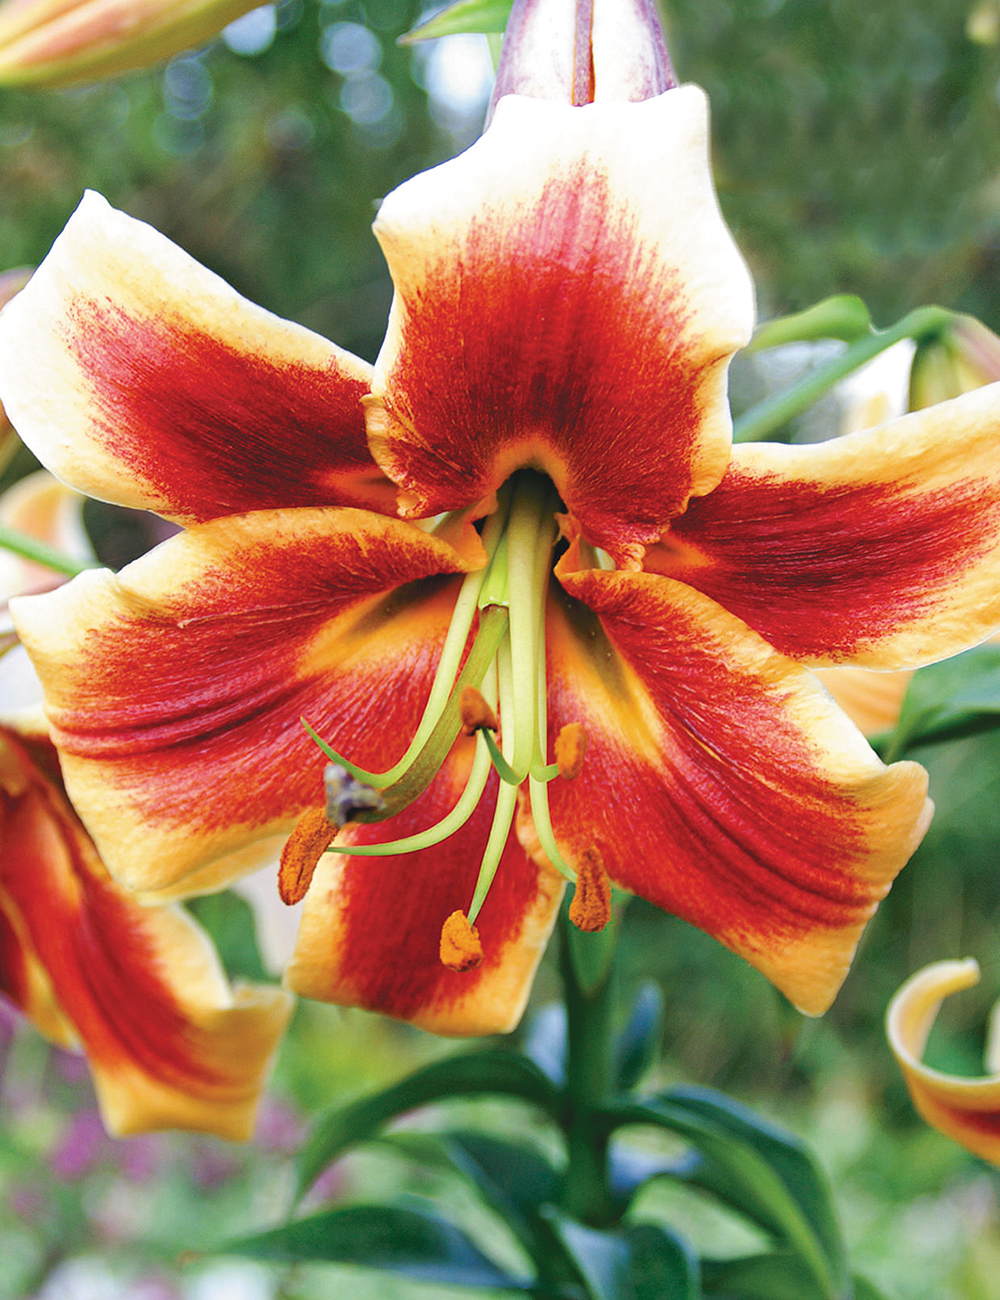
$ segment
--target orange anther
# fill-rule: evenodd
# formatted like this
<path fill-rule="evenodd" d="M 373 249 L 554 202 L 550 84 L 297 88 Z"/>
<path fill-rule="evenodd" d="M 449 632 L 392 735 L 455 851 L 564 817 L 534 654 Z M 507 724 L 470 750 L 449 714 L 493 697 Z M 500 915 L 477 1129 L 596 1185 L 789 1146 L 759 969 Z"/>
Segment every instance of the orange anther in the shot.
<path fill-rule="evenodd" d="M 483 696 L 475 687 L 467 686 L 461 691 L 460 704 L 463 735 L 471 736 L 481 729 L 487 729 L 494 732 L 498 729 L 498 721 L 495 713 Z"/>
<path fill-rule="evenodd" d="M 443 965 L 453 971 L 461 973 L 477 968 L 483 960 L 483 953 L 478 931 L 469 921 L 463 911 L 455 911 L 446 920 L 442 928 L 440 944 L 440 959 Z"/>
<path fill-rule="evenodd" d="M 337 829 L 327 820 L 324 809 L 316 808 L 306 812 L 300 819 L 282 850 L 278 878 L 278 891 L 283 902 L 290 906 L 300 902 L 307 892 L 320 858 L 336 837 Z"/>
<path fill-rule="evenodd" d="M 582 724 L 573 722 L 563 726 L 555 740 L 554 748 L 555 758 L 561 777 L 570 780 L 578 776 L 582 768 L 588 743 L 587 734 Z"/>
<path fill-rule="evenodd" d="M 601 931 L 611 918 L 611 890 L 609 880 L 600 857 L 595 849 L 589 847 L 581 856 L 577 866 L 577 880 L 574 896 L 569 909 L 569 919 L 578 929 L 588 932 Z"/>

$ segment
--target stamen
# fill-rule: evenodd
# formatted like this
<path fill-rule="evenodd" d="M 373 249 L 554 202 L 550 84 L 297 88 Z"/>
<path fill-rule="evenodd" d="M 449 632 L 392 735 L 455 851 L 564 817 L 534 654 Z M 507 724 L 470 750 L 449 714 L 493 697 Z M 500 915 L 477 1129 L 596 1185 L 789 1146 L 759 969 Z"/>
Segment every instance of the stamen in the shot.
<path fill-rule="evenodd" d="M 460 974 L 476 968 L 483 962 L 483 952 L 478 931 L 470 922 L 463 912 L 456 910 L 446 920 L 442 928 L 440 943 L 440 961 L 447 968 Z"/>
<path fill-rule="evenodd" d="M 571 780 L 580 775 L 589 738 L 581 723 L 569 723 L 561 729 L 554 743 L 554 752 L 559 775 L 564 779 Z"/>
<path fill-rule="evenodd" d="M 577 881 L 575 893 L 569 909 L 569 918 L 572 924 L 582 931 L 595 932 L 604 929 L 611 917 L 611 890 L 609 880 L 598 852 L 592 847 L 584 851 L 578 864 Z"/>
<path fill-rule="evenodd" d="M 462 689 L 460 700 L 462 731 L 464 735 L 471 736 L 480 730 L 484 729 L 494 732 L 498 729 L 498 721 L 495 713 L 479 690 L 471 686 Z"/>
<path fill-rule="evenodd" d="M 282 850 L 278 878 L 278 890 L 282 901 L 289 906 L 295 905 L 305 897 L 320 858 L 338 833 L 337 827 L 330 824 L 323 809 L 315 808 L 306 812 L 300 819 Z"/>

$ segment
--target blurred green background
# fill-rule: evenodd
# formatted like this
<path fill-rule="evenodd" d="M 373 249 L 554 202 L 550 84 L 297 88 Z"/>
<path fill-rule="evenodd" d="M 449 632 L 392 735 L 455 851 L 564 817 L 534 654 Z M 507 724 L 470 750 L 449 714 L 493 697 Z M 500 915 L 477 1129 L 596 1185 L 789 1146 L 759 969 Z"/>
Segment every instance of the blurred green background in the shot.
<path fill-rule="evenodd" d="M 477 136 L 488 89 L 489 61 L 482 38 L 454 38 L 412 51 L 395 43 L 422 12 L 412 0 L 287 0 L 252 14 L 206 50 L 106 84 L 49 94 L 0 91 L 0 268 L 39 262 L 88 185 L 157 227 L 256 301 L 374 359 L 392 292 L 370 226 L 379 197 L 408 176 L 454 154 Z M 860 293 L 882 327 L 923 301 L 969 310 L 1000 331 L 1000 0 L 670 0 L 665 23 L 680 79 L 698 81 L 710 91 L 719 200 L 757 279 L 762 317 L 800 308 L 834 291 Z M 988 737 L 944 745 L 926 754 L 939 813 L 927 840 L 879 912 L 838 1003 L 822 1021 L 803 1021 L 761 977 L 702 935 L 638 902 L 627 911 L 623 944 L 622 1006 L 646 976 L 660 980 L 667 1000 L 662 1080 L 687 1079 L 727 1089 L 811 1139 L 835 1181 L 856 1264 L 898 1300 L 1000 1300 L 999 1175 L 917 1122 L 883 1040 L 881 1021 L 890 994 L 924 962 L 974 954 L 983 966 L 983 985 L 948 1006 L 931 1047 L 935 1064 L 976 1074 L 990 1001 L 1000 990 L 1000 739 Z M 177 1264 L 179 1253 L 278 1219 L 289 1184 L 289 1158 L 307 1112 L 386 1081 L 451 1045 L 369 1016 L 304 1005 L 284 1050 L 256 1144 L 245 1149 L 206 1139 L 159 1137 L 113 1142 L 100 1133 L 87 1080 L 71 1057 L 51 1050 L 13 1017 L 0 1031 L 5 1067 L 0 1092 L 0 1296 L 45 1300 L 293 1300 L 297 1297 L 455 1294 L 326 1269 L 281 1276 L 241 1262 Z M 371 1152 L 345 1161 L 325 1192 L 350 1196 L 394 1186 L 436 1194 L 396 1157 Z M 707 1206 L 651 1190 L 650 1209 L 663 1208 L 706 1249 L 727 1250 L 736 1229 Z M 233 970 L 253 969 L 245 906 L 231 899 L 204 917 L 218 932 Z M 484 1122 L 532 1127 L 526 1112 L 469 1106 Z M 535 1007 L 557 995 L 555 968 L 549 957 L 536 987 Z M 456 1214 L 476 1224 L 476 1207 L 456 1204 Z"/>

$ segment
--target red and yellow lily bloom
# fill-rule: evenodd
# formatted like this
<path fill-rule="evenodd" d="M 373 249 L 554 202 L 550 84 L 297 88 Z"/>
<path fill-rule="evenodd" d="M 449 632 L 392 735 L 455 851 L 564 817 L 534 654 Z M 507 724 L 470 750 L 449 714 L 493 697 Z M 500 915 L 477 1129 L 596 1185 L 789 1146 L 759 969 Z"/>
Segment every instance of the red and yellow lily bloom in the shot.
<path fill-rule="evenodd" d="M 86 1050 L 106 1126 L 117 1136 L 172 1126 L 238 1139 L 248 1139 L 271 1058 L 292 1010 L 289 996 L 273 985 L 229 985 L 207 934 L 177 905 L 144 906 L 111 878 L 63 793 L 55 749 L 45 734 L 19 734 L 0 727 L 0 990 L 34 1021 L 40 1031 L 57 1044 Z"/>
<path fill-rule="evenodd" d="M 718 211 L 708 170 L 706 104 L 697 88 L 654 84 L 608 98 L 595 48 L 594 85 L 568 102 L 505 94 L 485 135 L 463 155 L 404 184 L 385 199 L 375 227 L 396 287 L 387 336 L 374 368 L 252 305 L 153 231 L 88 196 L 28 286 L 0 318 L 0 395 L 21 435 L 54 473 L 87 493 L 163 513 L 186 529 L 119 573 L 87 572 L 55 592 L 14 602 L 16 624 L 40 675 L 69 793 L 117 881 L 160 898 L 219 887 L 259 862 L 295 826 L 291 894 L 310 885 L 288 985 L 304 995 L 370 1007 L 452 1035 L 507 1030 L 516 1023 L 567 878 L 577 878 L 584 926 L 604 922 L 608 880 L 703 928 L 753 963 L 806 1012 L 824 1011 L 844 977 L 863 927 L 927 828 L 926 774 L 914 763 L 884 766 L 808 669 L 812 665 L 913 666 L 967 647 L 1000 626 L 1000 387 L 823 446 L 732 446 L 725 370 L 752 328 L 752 285 Z M 338 762 L 328 805 L 346 825 L 326 854 L 322 755 L 301 718 Z M 462 699 L 499 712 L 499 740 L 463 724 Z"/>
<path fill-rule="evenodd" d="M 914 1106 L 929 1124 L 989 1162 L 1000 1166 L 1000 1004 L 993 1009 L 984 1057 L 987 1075 L 978 1079 L 951 1075 L 926 1066 L 922 1059 L 926 1044 L 943 999 L 977 984 L 981 975 L 975 959 L 936 962 L 913 975 L 896 994 L 887 1012 L 887 1036 L 907 1083 Z"/>

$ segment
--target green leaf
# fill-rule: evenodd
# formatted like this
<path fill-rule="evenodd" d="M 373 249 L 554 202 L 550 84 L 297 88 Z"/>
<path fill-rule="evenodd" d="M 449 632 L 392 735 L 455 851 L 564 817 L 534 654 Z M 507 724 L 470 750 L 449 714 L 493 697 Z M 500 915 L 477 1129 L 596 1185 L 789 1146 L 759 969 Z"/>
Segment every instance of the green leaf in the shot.
<path fill-rule="evenodd" d="M 457 1168 L 476 1186 L 489 1205 L 507 1221 L 526 1247 L 533 1251 L 537 1246 L 538 1206 L 555 1199 L 559 1182 L 558 1173 L 540 1153 L 522 1145 L 504 1141 L 482 1133 L 452 1132 L 441 1136 Z"/>
<path fill-rule="evenodd" d="M 565 1070 L 568 1040 L 568 1024 L 565 1004 L 560 1001 L 543 1005 L 533 1015 L 524 1039 L 523 1051 L 546 1075 L 558 1087 L 565 1085 Z"/>
<path fill-rule="evenodd" d="M 643 1223 L 612 1231 L 600 1231 L 584 1226 L 550 1207 L 547 1216 L 562 1248 L 573 1264 L 587 1291 L 588 1300 L 701 1300 L 698 1261 L 684 1241 L 659 1224 Z"/>
<path fill-rule="evenodd" d="M 643 982 L 637 994 L 630 1017 L 616 1044 L 616 1076 L 619 1089 L 625 1093 L 634 1088 L 645 1073 L 655 1062 L 659 1047 L 663 1020 L 663 995 L 659 985 L 652 981 Z"/>
<path fill-rule="evenodd" d="M 854 1300 L 887 1300 L 885 1294 L 865 1278 L 859 1275 L 854 1276 Z"/>
<path fill-rule="evenodd" d="M 410 44 L 429 39 L 460 33 L 504 33 L 512 5 L 512 0 L 457 0 L 452 4 L 447 6 L 426 21 L 416 26 L 399 38 L 399 44 Z"/>
<path fill-rule="evenodd" d="M 896 728 L 886 747 L 887 758 L 895 758 L 913 745 L 949 740 L 1000 727 L 1000 646 L 986 644 L 920 670 L 912 678 L 903 702 Z"/>
<path fill-rule="evenodd" d="M 351 1146 L 373 1137 L 385 1123 L 417 1107 L 451 1097 L 485 1094 L 499 1094 L 517 1097 L 535 1104 L 554 1116 L 559 1115 L 561 1096 L 544 1074 L 525 1056 L 499 1049 L 487 1049 L 482 1051 L 450 1057 L 422 1068 L 395 1085 L 326 1114 L 318 1120 L 299 1155 L 297 1196 L 301 1196 L 325 1167 Z"/>
<path fill-rule="evenodd" d="M 867 306 L 859 297 L 852 295 L 834 295 L 801 312 L 766 322 L 757 329 L 750 345 L 751 350 L 758 351 L 793 342 L 833 339 L 850 343 L 873 333 L 873 327 Z"/>
<path fill-rule="evenodd" d="M 815 1279 L 799 1258 L 785 1251 L 724 1260 L 702 1260 L 702 1276 L 705 1297 L 719 1297 L 725 1300 L 824 1300 L 824 1292 L 819 1288 Z"/>
<path fill-rule="evenodd" d="M 362 1205 L 331 1210 L 292 1222 L 283 1227 L 228 1243 L 220 1248 L 220 1253 L 252 1257 L 281 1263 L 320 1262 L 360 1265 L 406 1275 L 417 1280 L 481 1287 L 492 1287 L 521 1292 L 531 1289 L 532 1282 L 503 1272 L 476 1248 L 468 1238 L 449 1222 L 429 1212 L 394 1206 Z"/>
<path fill-rule="evenodd" d="M 794 1137 L 769 1124 L 730 1099 L 706 1089 L 678 1088 L 644 1102 L 612 1104 L 604 1113 L 614 1127 L 628 1123 L 646 1123 L 664 1127 L 683 1136 L 697 1148 L 701 1159 L 679 1164 L 672 1176 L 707 1191 L 760 1225 L 801 1259 L 818 1285 L 818 1293 L 826 1300 L 838 1300 L 849 1293 L 844 1249 L 826 1180 L 805 1147 Z"/>
<path fill-rule="evenodd" d="M 204 928 L 214 942 L 225 970 L 230 977 L 264 981 L 268 978 L 259 953 L 253 909 L 247 901 L 230 889 L 218 893 L 190 899 L 184 906 Z"/>

